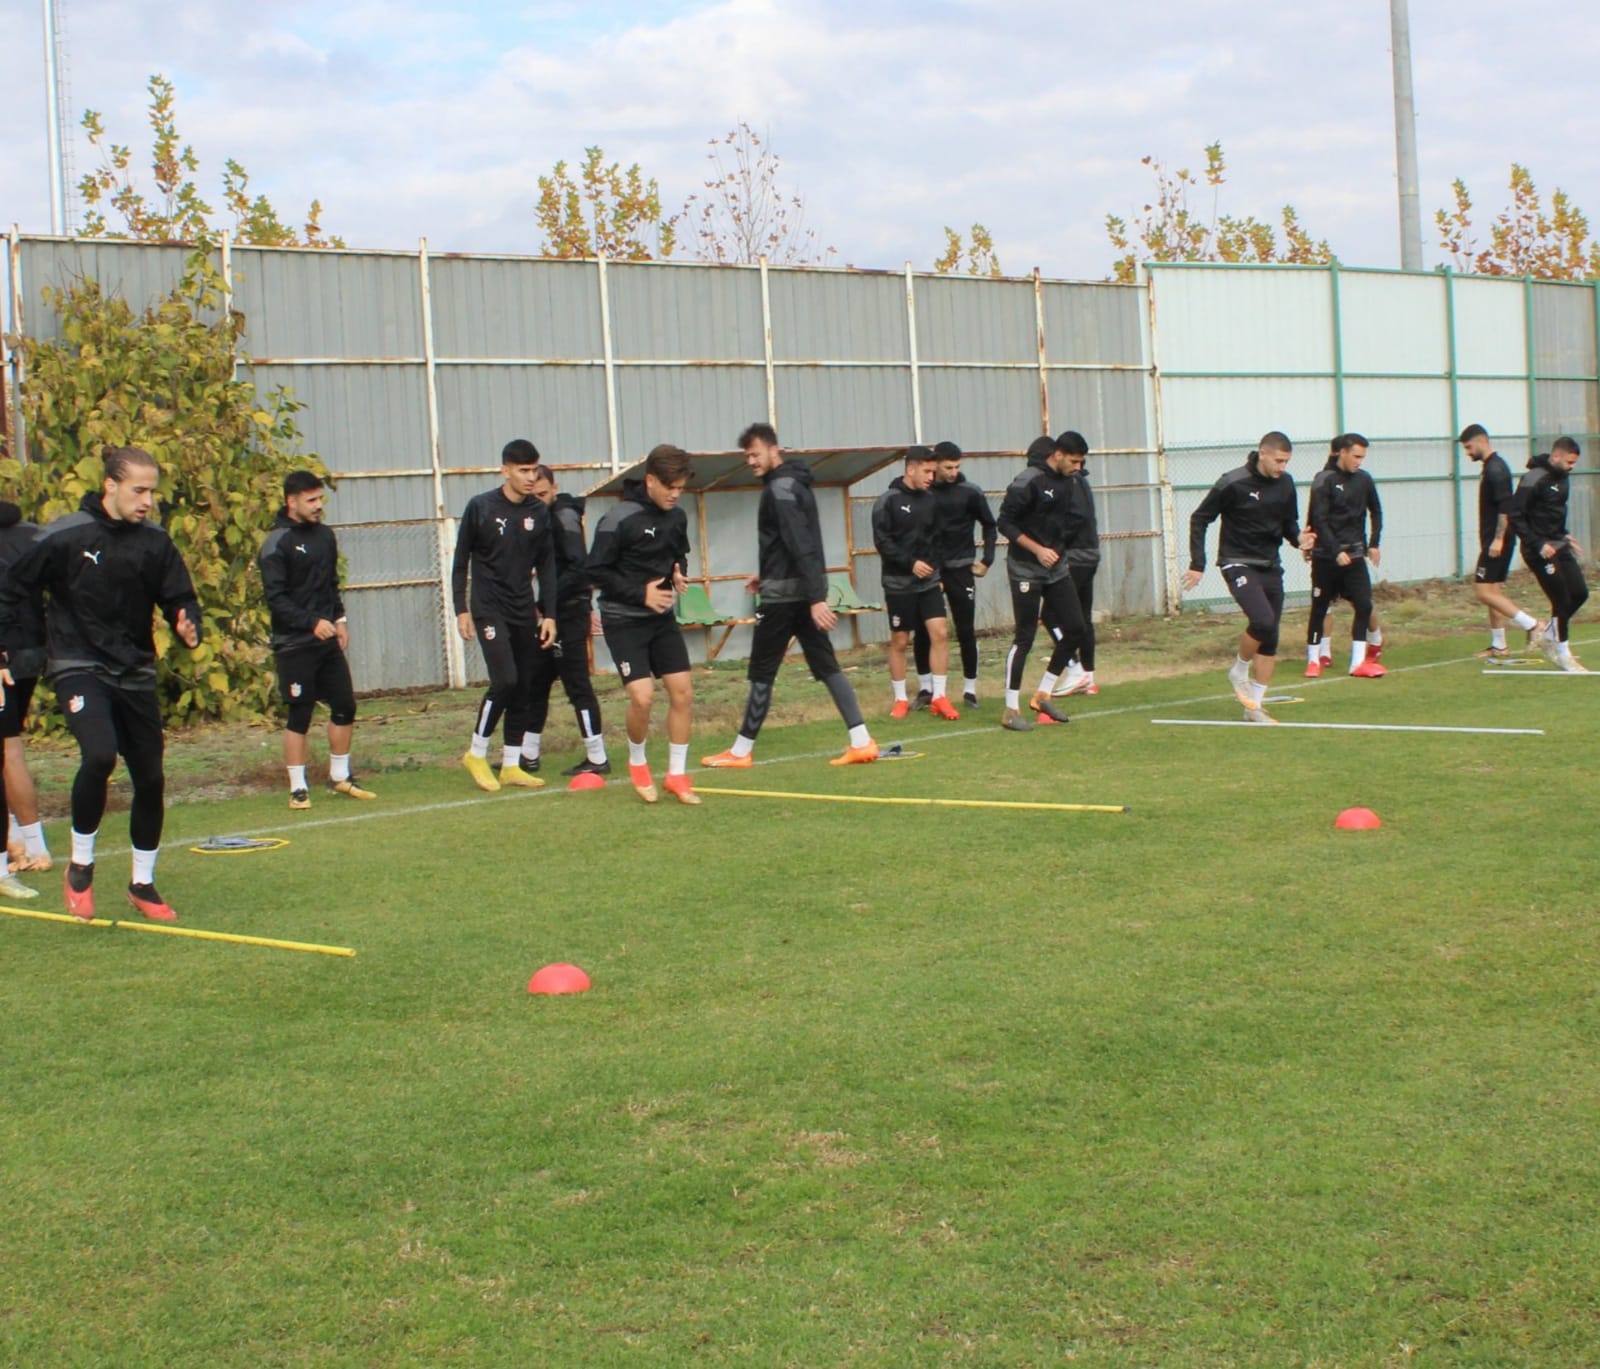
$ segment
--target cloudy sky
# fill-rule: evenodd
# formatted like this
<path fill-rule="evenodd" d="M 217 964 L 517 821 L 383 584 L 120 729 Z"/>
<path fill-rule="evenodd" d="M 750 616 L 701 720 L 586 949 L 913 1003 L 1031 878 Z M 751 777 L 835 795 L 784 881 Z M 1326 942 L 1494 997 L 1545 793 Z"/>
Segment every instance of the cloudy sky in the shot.
<path fill-rule="evenodd" d="M 538 174 L 598 143 L 612 159 L 640 163 L 676 203 L 704 179 L 707 142 L 742 119 L 768 134 L 821 239 L 854 266 L 930 265 L 943 243 L 942 226 L 988 225 L 1007 271 L 1097 280 L 1110 269 L 1105 215 L 1135 216 L 1154 185 L 1141 157 L 1198 168 L 1205 143 L 1221 139 L 1231 166 L 1221 210 L 1270 217 L 1286 202 L 1351 265 L 1398 266 L 1388 5 L 1376 0 L 1339 5 L 1244 5 L 1235 0 L 1019 3 L 1005 0 L 592 0 L 450 4 L 437 0 L 279 0 L 271 6 L 211 0 L 58 0 L 66 30 L 72 109 L 100 109 L 113 137 L 147 152 L 144 81 L 159 71 L 177 84 L 179 130 L 202 158 L 201 191 L 218 200 L 221 162 L 236 157 L 286 217 L 320 197 L 326 226 L 354 246 L 411 247 L 425 234 L 435 250 L 537 252 L 543 239 L 532 214 Z M 1600 222 L 1600 114 L 1586 92 L 1600 60 L 1600 8 L 1573 0 L 1410 0 L 1427 263 L 1438 262 L 1430 221 L 1457 176 L 1471 185 L 1485 227 L 1503 205 L 1510 162 L 1529 164 L 1541 189 L 1564 188 Z M 0 149 L 0 225 L 49 230 L 40 0 L 0 0 L 0 85 L 9 118 Z M 94 159 L 77 128 L 69 129 L 80 174 Z"/>

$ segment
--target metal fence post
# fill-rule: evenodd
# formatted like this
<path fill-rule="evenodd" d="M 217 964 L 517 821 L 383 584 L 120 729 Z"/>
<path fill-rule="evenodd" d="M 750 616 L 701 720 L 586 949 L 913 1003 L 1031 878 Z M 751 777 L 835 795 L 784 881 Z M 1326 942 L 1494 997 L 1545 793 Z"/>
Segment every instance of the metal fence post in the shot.
<path fill-rule="evenodd" d="M 911 390 L 913 429 L 913 441 L 920 444 L 923 440 L 921 398 L 913 268 L 908 260 L 904 270 L 909 353 L 909 375 Z"/>
<path fill-rule="evenodd" d="M 1447 353 L 1450 387 L 1450 434 L 1452 507 L 1455 574 L 1459 579 L 1464 573 L 1462 487 L 1459 444 L 1456 439 L 1462 428 L 1460 401 L 1457 326 L 1455 303 L 1455 275 L 1450 265 L 1445 265 L 1444 271 L 1447 338 Z"/>
<path fill-rule="evenodd" d="M 768 258 L 763 254 L 759 259 L 760 285 L 761 292 L 767 416 L 767 421 L 776 429 L 778 421 L 775 388 L 775 372 Z"/>
<path fill-rule="evenodd" d="M 429 428 L 428 443 L 431 480 L 435 509 L 436 557 L 441 609 L 440 623 L 449 683 L 452 688 L 464 688 L 466 683 L 465 663 L 453 611 L 451 576 L 454 536 L 445 504 L 433 325 L 431 309 L 431 277 L 427 238 L 419 239 L 418 260 L 426 407 Z"/>
<path fill-rule="evenodd" d="M 7 454 L 25 464 L 27 460 L 25 421 L 22 410 L 22 393 L 25 365 L 22 352 L 0 342 L 6 370 L 11 383 L 11 392 L 5 410 Z M 19 232 L 15 224 L 7 236 L 9 312 L 11 330 L 20 338 L 24 331 L 24 314 Z"/>
<path fill-rule="evenodd" d="M 607 260 L 604 254 L 597 254 L 597 260 L 605 391 L 610 463 L 613 475 L 621 468 L 615 385 L 615 373 L 607 267 Z"/>
<path fill-rule="evenodd" d="M 1346 429 L 1346 411 L 1342 335 L 1342 300 L 1339 263 L 1336 258 L 1328 265 L 1331 299 L 1332 351 L 1334 377 L 1337 431 L 1342 434 Z"/>
<path fill-rule="evenodd" d="M 1146 298 L 1146 312 L 1153 429 L 1151 436 L 1156 455 L 1161 525 L 1162 560 L 1164 572 L 1164 600 L 1159 608 L 1162 613 L 1172 613 L 1181 607 L 1175 501 L 1165 441 L 1154 273 L 1142 266 L 1136 267 L 1136 276 L 1142 276 Z"/>
<path fill-rule="evenodd" d="M 1037 336 L 1042 433 L 1048 435 L 1052 428 L 1049 399 L 1047 346 L 1041 270 L 1036 266 L 1033 270 L 1033 279 L 1035 302 L 1035 316 Z"/>
<path fill-rule="evenodd" d="M 1530 274 L 1523 277 L 1524 303 L 1525 350 L 1527 373 L 1528 432 L 1530 456 L 1537 450 L 1538 442 L 1537 359 L 1533 301 L 1533 278 Z"/>

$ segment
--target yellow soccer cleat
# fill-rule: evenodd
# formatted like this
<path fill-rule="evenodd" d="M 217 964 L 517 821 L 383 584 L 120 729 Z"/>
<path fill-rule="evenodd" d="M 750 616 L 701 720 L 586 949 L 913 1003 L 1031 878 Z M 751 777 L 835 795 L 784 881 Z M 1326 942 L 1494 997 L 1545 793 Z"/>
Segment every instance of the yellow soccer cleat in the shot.
<path fill-rule="evenodd" d="M 478 788 L 487 792 L 497 792 L 501 787 L 501 783 L 496 777 L 487 758 L 476 756 L 470 751 L 461 757 L 461 764 L 471 776 Z"/>
<path fill-rule="evenodd" d="M 526 771 L 519 765 L 513 766 L 502 766 L 499 772 L 499 786 L 504 787 L 523 787 L 533 789 L 545 788 L 545 780 Z"/>
<path fill-rule="evenodd" d="M 329 781 L 329 788 L 331 792 L 359 800 L 370 800 L 376 797 L 375 793 L 363 787 L 352 774 L 341 781 Z"/>

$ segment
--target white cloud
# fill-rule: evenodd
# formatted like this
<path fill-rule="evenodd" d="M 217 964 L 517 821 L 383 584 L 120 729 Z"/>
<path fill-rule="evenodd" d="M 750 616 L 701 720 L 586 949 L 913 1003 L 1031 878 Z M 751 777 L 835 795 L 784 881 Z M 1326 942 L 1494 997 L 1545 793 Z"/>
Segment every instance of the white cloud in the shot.
<path fill-rule="evenodd" d="M 357 245 L 406 246 L 425 234 L 438 250 L 536 251 L 540 239 L 531 217 L 536 175 L 596 142 L 624 164 L 637 160 L 678 201 L 704 178 L 706 142 L 742 118 L 770 134 L 821 238 L 857 265 L 927 264 L 942 246 L 942 227 L 987 223 L 1008 269 L 1095 278 L 1110 266 L 1103 217 L 1136 213 L 1154 185 L 1140 157 L 1198 168 L 1204 143 L 1220 138 L 1230 159 L 1223 211 L 1272 218 L 1286 201 L 1351 264 L 1396 264 L 1389 28 L 1381 6 L 1240 8 L 1217 0 L 1122 5 L 763 0 L 648 4 L 488 3 L 467 7 L 413 0 L 321 7 L 295 0 L 268 8 L 179 0 L 66 0 L 74 106 L 101 108 L 115 138 L 143 145 L 144 78 L 159 70 L 178 83 L 180 130 L 201 156 L 211 197 L 223 159 L 237 157 L 287 217 L 320 196 L 326 226 Z M 1425 217 L 1447 201 L 1454 176 L 1467 179 L 1487 221 L 1502 202 L 1509 163 L 1524 161 L 1546 191 L 1558 185 L 1600 217 L 1600 117 L 1572 94 L 1571 76 L 1600 60 L 1600 15 L 1553 0 L 1526 0 L 1512 25 L 1492 0 L 1411 0 Z M 36 232 L 48 227 L 38 9 L 32 0 L 0 0 L 0 86 L 10 93 L 11 134 L 0 148 L 0 215 Z"/>

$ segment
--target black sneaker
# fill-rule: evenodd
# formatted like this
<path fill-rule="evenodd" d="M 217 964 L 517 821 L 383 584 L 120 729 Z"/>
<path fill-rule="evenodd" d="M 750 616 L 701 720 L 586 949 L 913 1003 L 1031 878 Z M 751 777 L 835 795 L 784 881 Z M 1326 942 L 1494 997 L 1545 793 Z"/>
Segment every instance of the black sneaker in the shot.
<path fill-rule="evenodd" d="M 611 771 L 611 765 L 608 758 L 596 764 L 586 758 L 576 764 L 562 771 L 564 777 L 574 777 L 581 774 L 609 775 Z"/>
<path fill-rule="evenodd" d="M 921 711 L 929 709 L 933 696 L 930 690 L 920 689 L 912 702 L 912 711 Z"/>
<path fill-rule="evenodd" d="M 129 883 L 127 893 L 128 899 L 131 905 L 147 919 L 162 922 L 176 922 L 177 914 L 161 896 L 152 883 L 139 884 Z"/>
<path fill-rule="evenodd" d="M 976 707 L 979 702 L 977 695 L 971 692 L 966 692 L 963 696 L 963 701 L 966 706 L 971 707 Z"/>
<path fill-rule="evenodd" d="M 541 766 L 541 756 L 536 756 L 531 758 L 523 757 L 520 761 L 520 767 L 525 773 L 532 774 L 537 774 Z"/>

